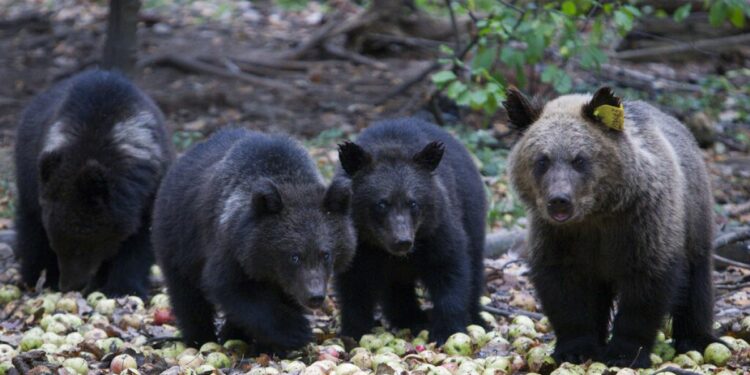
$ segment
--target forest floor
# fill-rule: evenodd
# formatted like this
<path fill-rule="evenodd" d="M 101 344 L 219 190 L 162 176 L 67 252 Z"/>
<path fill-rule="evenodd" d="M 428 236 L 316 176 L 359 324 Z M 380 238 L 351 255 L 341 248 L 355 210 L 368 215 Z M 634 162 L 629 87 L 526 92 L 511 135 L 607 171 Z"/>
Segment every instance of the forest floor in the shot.
<path fill-rule="evenodd" d="M 182 151 L 222 126 L 238 126 L 265 131 L 290 133 L 304 141 L 327 177 L 338 162 L 334 144 L 353 135 L 376 119 L 412 115 L 434 120 L 426 102 L 434 89 L 427 78 L 401 94 L 388 96 L 393 87 L 417 74 L 437 57 L 437 48 L 393 47 L 363 63 L 317 51 L 281 67 L 249 63 L 293 47 L 319 28 L 326 10 L 315 1 L 298 10 L 280 8 L 264 2 L 200 1 L 177 3 L 165 0 L 145 0 L 139 32 L 139 68 L 135 82 L 154 98 L 165 113 L 177 149 Z M 173 326 L 158 316 L 163 300 L 141 306 L 131 299 L 117 300 L 112 309 L 74 293 L 64 296 L 40 290 L 28 290 L 9 302 L 3 298 L 17 281 L 17 265 L 8 246 L 0 243 L 0 309 L 0 363 L 5 363 L 13 352 L 29 369 L 40 364 L 55 371 L 66 358 L 85 358 L 91 371 L 109 373 L 113 352 L 135 355 L 141 373 L 184 372 L 209 358 L 207 353 L 182 362 L 182 370 L 175 369 L 178 348 L 166 338 L 177 334 Z M 105 34 L 106 3 L 81 0 L 0 0 L 0 230 L 12 229 L 14 189 L 12 151 L 16 123 L 25 104 L 51 84 L 97 64 Z M 525 356 L 533 346 L 549 350 L 553 336 L 540 316 L 541 308 L 527 279 L 523 250 L 514 249 L 498 258 L 485 261 L 488 278 L 488 309 L 495 312 L 493 333 L 511 341 L 512 345 L 494 337 L 488 344 L 476 337 L 470 356 L 477 360 L 447 360 L 438 354 L 446 349 L 427 346 L 426 354 L 415 354 L 418 348 L 408 347 L 412 354 L 395 359 L 376 358 L 390 365 L 369 364 L 374 373 L 416 372 L 421 363 L 437 364 L 451 372 L 471 373 L 464 361 L 490 368 L 486 356 L 502 356 L 509 359 L 508 372 L 550 372 L 550 367 L 537 368 Z M 704 150 L 716 197 L 717 224 L 724 232 L 750 225 L 750 123 L 738 119 L 742 112 L 728 105 L 717 110 L 710 125 L 716 129 L 716 141 Z M 516 136 L 508 131 L 503 114 L 488 118 L 465 109 L 441 108 L 452 132 L 476 155 L 488 188 L 491 205 L 489 220 L 493 231 L 515 230 L 524 226 L 523 209 L 509 191 L 505 174 L 505 157 Z M 750 269 L 728 266 L 715 271 L 717 329 L 724 335 L 750 339 L 750 320 L 744 327 L 740 321 L 750 314 Z M 683 120 L 696 119 L 696 114 L 713 110 L 685 102 L 708 103 L 705 92 L 682 93 L 628 86 L 602 73 L 573 71 L 575 88 L 588 91 L 603 82 L 620 86 L 627 97 L 648 99 Z M 610 62 L 619 66 L 673 82 L 697 82 L 697 78 L 750 67 L 747 59 L 721 56 L 674 62 Z M 320 346 L 312 346 L 298 356 L 308 365 L 319 358 L 348 363 L 355 357 L 328 346 L 337 328 L 335 299 L 331 299 L 324 309 L 314 314 Z M 276 87 L 208 74 L 173 62 L 180 58 L 220 66 L 227 71 L 250 70 L 254 76 L 282 84 Z M 244 358 L 235 350 L 224 350 L 232 356 L 231 367 L 237 372 L 274 368 L 283 372 L 290 364 L 267 356 Z M 52 333 L 30 347 L 42 347 L 50 356 L 40 358 L 36 352 L 16 353 L 25 335 L 40 325 Z M 735 350 L 727 368 L 750 373 L 750 349 Z M 535 327 L 519 335 L 517 327 L 526 323 L 523 319 L 512 324 L 510 316 L 531 316 Z M 733 258 L 750 264 L 747 241 L 734 248 Z M 61 325 L 50 324 L 49 316 L 57 311 Z M 164 291 L 155 270 L 155 294 Z M 670 356 L 661 345 L 659 354 L 667 360 Z M 80 344 L 74 332 L 80 332 L 85 340 Z M 713 374 L 714 369 L 705 366 L 700 371 Z M 689 370 L 697 367 L 675 360 Z M 340 342 L 349 351 L 353 342 Z M 189 351 L 183 357 L 197 354 Z"/>

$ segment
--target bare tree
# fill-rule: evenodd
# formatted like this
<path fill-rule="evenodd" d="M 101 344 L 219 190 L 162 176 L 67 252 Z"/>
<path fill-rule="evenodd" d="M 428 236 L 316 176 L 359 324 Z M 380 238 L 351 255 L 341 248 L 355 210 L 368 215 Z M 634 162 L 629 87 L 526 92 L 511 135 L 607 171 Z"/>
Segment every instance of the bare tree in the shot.
<path fill-rule="evenodd" d="M 138 15 L 141 5 L 141 0 L 110 0 L 108 19 L 106 40 L 104 48 L 102 61 L 103 65 L 106 69 L 115 69 L 129 75 L 133 73 L 137 57 L 137 33 Z"/>

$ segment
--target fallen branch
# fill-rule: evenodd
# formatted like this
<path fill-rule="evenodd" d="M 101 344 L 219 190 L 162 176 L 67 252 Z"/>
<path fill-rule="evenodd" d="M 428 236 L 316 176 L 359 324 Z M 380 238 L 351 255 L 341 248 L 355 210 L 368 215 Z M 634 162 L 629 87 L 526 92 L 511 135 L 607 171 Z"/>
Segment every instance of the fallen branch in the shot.
<path fill-rule="evenodd" d="M 724 264 L 740 268 L 749 269 L 750 269 L 750 264 L 748 264 L 730 259 L 719 255 L 717 254 L 713 254 L 713 259 Z"/>
<path fill-rule="evenodd" d="M 742 228 L 742 229 L 720 235 L 713 240 L 712 245 L 713 249 L 715 250 L 733 243 L 750 240 L 750 228 Z"/>
<path fill-rule="evenodd" d="M 445 43 L 434 40 L 416 37 L 398 35 L 394 35 L 378 33 L 371 33 L 367 36 L 370 41 L 385 44 L 398 44 L 409 47 L 433 50 L 437 49 Z"/>
<path fill-rule="evenodd" d="M 15 230 L 9 230 L 0 230 L 0 243 L 2 243 L 6 244 L 12 248 L 15 248 L 16 232 Z"/>
<path fill-rule="evenodd" d="M 602 64 L 599 71 L 599 75 L 604 77 L 605 79 L 614 81 L 623 86 L 652 91 L 671 91 L 702 92 L 702 88 L 698 85 L 690 84 L 661 78 L 636 70 L 610 64 Z"/>
<path fill-rule="evenodd" d="M 354 52 L 346 50 L 346 49 L 332 43 L 325 43 L 323 47 L 325 51 L 331 55 L 342 59 L 349 60 L 358 64 L 365 65 L 369 66 L 374 68 L 383 70 L 387 68 L 387 65 L 384 63 L 376 60 Z"/>
<path fill-rule="evenodd" d="M 516 229 L 518 230 L 500 231 L 488 234 L 485 239 L 485 247 L 484 258 L 498 258 L 509 251 L 514 248 L 525 247 L 526 230 Z"/>
<path fill-rule="evenodd" d="M 750 212 L 750 201 L 748 201 L 743 203 L 735 205 L 731 207 L 727 210 L 727 214 L 730 216 L 734 216 L 734 217 L 742 215 Z"/>
<path fill-rule="evenodd" d="M 342 15 L 338 14 L 334 15 L 326 24 L 292 50 L 281 54 L 277 59 L 282 60 L 296 60 L 300 58 L 307 52 L 324 44 L 328 39 L 348 32 L 375 21 L 380 17 L 376 12 L 372 12 L 368 10 L 362 10 L 354 16 L 341 21 Z"/>
<path fill-rule="evenodd" d="M 745 46 L 750 44 L 750 34 L 743 34 L 733 36 L 700 40 L 693 42 L 688 42 L 677 45 L 671 45 L 622 51 L 615 54 L 614 58 L 622 60 L 639 60 L 657 57 L 661 58 L 667 55 L 691 51 L 702 52 L 720 52 L 735 49 L 739 46 Z"/>
<path fill-rule="evenodd" d="M 295 87 L 285 83 L 260 77 L 257 77 L 239 72 L 233 72 L 223 68 L 191 58 L 187 58 L 170 54 L 146 58 L 138 62 L 137 66 L 140 68 L 151 65 L 166 65 L 187 71 L 204 74 L 209 74 L 224 78 L 234 79 L 275 90 L 284 91 L 298 94 L 300 90 Z"/>
<path fill-rule="evenodd" d="M 524 315 L 536 320 L 542 319 L 545 316 L 542 314 L 528 311 L 520 309 L 502 308 L 493 307 L 484 305 L 486 306 L 482 306 L 483 310 L 492 314 L 500 316 L 509 317 L 517 315 Z"/>

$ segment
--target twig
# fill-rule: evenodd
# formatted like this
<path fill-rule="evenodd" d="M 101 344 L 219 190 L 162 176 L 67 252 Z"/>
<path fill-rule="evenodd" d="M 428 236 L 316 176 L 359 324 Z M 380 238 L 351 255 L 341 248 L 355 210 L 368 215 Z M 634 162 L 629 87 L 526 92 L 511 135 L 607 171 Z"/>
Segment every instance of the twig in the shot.
<path fill-rule="evenodd" d="M 454 33 L 455 43 L 455 50 L 460 50 L 461 48 L 460 36 L 456 20 L 455 14 L 453 9 L 451 0 L 445 0 L 445 4 L 448 9 L 452 28 Z"/>
<path fill-rule="evenodd" d="M 519 309 L 512 309 L 498 308 L 484 305 L 486 306 L 482 306 L 482 309 L 492 314 L 506 317 L 510 317 L 514 315 L 523 315 L 527 316 L 536 320 L 542 319 L 545 315 L 537 313 Z"/>
<path fill-rule="evenodd" d="M 245 82 L 271 89 L 295 93 L 299 93 L 299 89 L 295 87 L 285 83 L 241 73 L 234 73 L 211 64 L 206 63 L 198 60 L 169 54 L 146 58 L 138 62 L 137 66 L 140 68 L 150 65 L 170 65 L 183 70 L 206 74 L 210 74 L 225 78 L 236 79 Z"/>
<path fill-rule="evenodd" d="M 719 52 L 725 50 L 730 50 L 750 43 L 750 34 L 742 34 L 732 36 L 719 38 L 705 39 L 678 45 L 660 46 L 656 47 L 628 50 L 616 53 L 613 57 L 623 60 L 635 60 L 654 57 L 661 57 L 668 55 L 695 50 L 700 52 L 701 50 Z"/>
<path fill-rule="evenodd" d="M 393 97 L 398 95 L 412 87 L 414 85 L 420 82 L 431 73 L 440 67 L 440 63 L 437 61 L 433 61 L 424 69 L 412 77 L 408 79 L 392 90 L 378 98 L 372 103 L 375 105 L 381 105 L 386 101 Z M 461 61 L 465 56 L 478 41 L 478 37 L 474 37 L 470 43 L 465 46 L 463 50 L 454 57 Z"/>
<path fill-rule="evenodd" d="M 336 57 L 343 59 L 349 60 L 362 65 L 366 65 L 374 68 L 383 70 L 387 68 L 387 65 L 384 63 L 376 60 L 357 53 L 355 52 L 349 51 L 339 46 L 332 43 L 325 43 L 323 47 L 326 52 Z"/>

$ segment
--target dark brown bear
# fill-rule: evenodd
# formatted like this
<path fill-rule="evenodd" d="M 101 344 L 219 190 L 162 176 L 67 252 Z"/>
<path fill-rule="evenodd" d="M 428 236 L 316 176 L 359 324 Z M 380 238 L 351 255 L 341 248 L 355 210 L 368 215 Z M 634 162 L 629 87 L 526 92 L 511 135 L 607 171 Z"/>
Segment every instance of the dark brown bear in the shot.
<path fill-rule="evenodd" d="M 712 198 L 705 166 L 695 140 L 681 123 L 646 103 L 622 101 L 606 86 L 593 95 L 565 95 L 538 107 L 512 88 L 504 105 L 513 125 L 525 132 L 510 155 L 510 175 L 514 189 L 527 207 L 531 272 L 532 280 L 557 337 L 554 357 L 559 361 L 584 361 L 590 358 L 600 358 L 613 366 L 650 367 L 650 355 L 657 331 L 668 313 L 673 316 L 673 334 L 677 351 L 703 350 L 708 343 L 715 341 L 712 331 L 712 285 L 711 276 Z M 607 342 L 611 312 L 615 300 L 617 304 L 611 339 Z"/>
<path fill-rule="evenodd" d="M 63 290 L 101 291 L 110 296 L 130 294 L 147 295 L 149 270 L 154 260 L 150 242 L 151 210 L 159 183 L 174 158 L 169 133 L 164 124 L 163 115 L 150 98 L 121 75 L 111 72 L 92 70 L 75 75 L 34 98 L 24 112 L 19 125 L 15 150 L 18 194 L 16 221 L 18 236 L 17 256 L 20 260 L 22 281 L 29 286 L 35 285 L 42 272 L 46 271 L 46 286 Z"/>
<path fill-rule="evenodd" d="M 154 252 L 163 271 L 174 311 L 185 342 L 193 346 L 217 339 L 214 329 L 215 312 L 222 311 L 226 320 L 220 335 L 221 340 L 236 338 L 254 341 L 256 352 L 280 353 L 301 347 L 313 340 L 313 333 L 305 314 L 305 307 L 318 308 L 323 304 L 330 274 L 345 268 L 353 256 L 356 238 L 349 212 L 351 192 L 348 182 L 339 180 L 326 187 L 313 161 L 302 145 L 286 136 L 264 134 L 241 129 L 222 130 L 191 149 L 174 164 L 162 183 L 155 203 L 153 231 Z"/>

